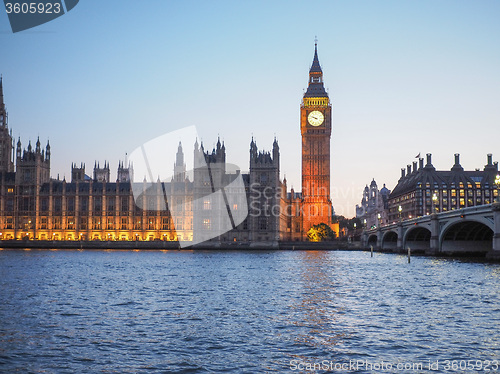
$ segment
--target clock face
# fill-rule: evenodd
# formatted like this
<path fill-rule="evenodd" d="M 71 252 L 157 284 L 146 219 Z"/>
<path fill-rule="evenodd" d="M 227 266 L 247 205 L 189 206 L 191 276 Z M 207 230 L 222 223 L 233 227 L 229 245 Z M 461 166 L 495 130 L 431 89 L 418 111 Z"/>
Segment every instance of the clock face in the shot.
<path fill-rule="evenodd" d="M 309 113 L 308 118 L 308 122 L 313 126 L 319 126 L 323 123 L 324 119 L 324 115 L 319 111 L 313 111 Z"/>

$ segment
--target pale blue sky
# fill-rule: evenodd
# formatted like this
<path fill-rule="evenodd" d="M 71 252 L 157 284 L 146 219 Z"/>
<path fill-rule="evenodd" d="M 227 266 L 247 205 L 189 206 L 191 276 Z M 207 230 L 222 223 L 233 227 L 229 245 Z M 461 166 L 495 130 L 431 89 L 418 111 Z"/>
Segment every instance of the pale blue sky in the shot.
<path fill-rule="evenodd" d="M 49 137 L 52 148 L 52 176 L 64 175 L 69 179 L 71 162 L 86 162 L 89 176 L 95 160 L 110 162 L 114 179 L 119 159 L 146 141 L 184 126 L 195 125 L 207 148 L 213 146 L 219 133 L 226 144 L 228 161 L 248 170 L 250 140 L 253 133 L 260 149 L 270 150 L 276 134 L 281 148 L 281 171 L 296 190 L 300 189 L 300 149 L 299 108 L 314 50 L 314 36 L 318 36 L 318 52 L 333 105 L 333 125 L 331 154 L 332 198 L 337 213 L 352 216 L 361 198 L 361 189 L 374 178 L 392 190 L 400 175 L 400 169 L 413 161 L 416 154 L 432 152 L 434 165 L 441 169 L 452 168 L 454 152 L 459 152 L 465 169 L 483 168 L 487 153 L 493 153 L 494 160 L 500 160 L 500 1 L 262 1 L 243 1 L 83 0 L 68 14 L 42 26 L 15 34 L 11 33 L 5 12 L 0 12 L 0 71 L 4 78 L 4 91 L 13 135 L 21 137 L 24 146 L 39 135 L 44 144 Z"/>

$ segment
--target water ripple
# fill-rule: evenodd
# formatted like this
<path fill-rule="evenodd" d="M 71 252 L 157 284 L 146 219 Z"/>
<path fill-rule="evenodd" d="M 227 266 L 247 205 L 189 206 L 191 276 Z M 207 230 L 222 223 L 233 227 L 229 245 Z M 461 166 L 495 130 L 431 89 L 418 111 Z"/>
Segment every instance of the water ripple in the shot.
<path fill-rule="evenodd" d="M 500 321 L 500 266 L 463 261 L 417 257 L 408 265 L 405 256 L 354 252 L 278 251 L 247 252 L 117 251 L 4 251 L 0 252 L 0 363 L 3 372 L 94 372 L 227 373 L 286 372 L 299 365 L 329 362 L 333 365 L 362 360 L 367 363 L 424 363 L 448 360 L 491 360 L 500 357 L 500 337 L 497 332 Z M 362 367 L 349 371 L 361 373 L 376 372 L 372 369 Z M 436 371 L 423 367 L 419 373 Z"/>

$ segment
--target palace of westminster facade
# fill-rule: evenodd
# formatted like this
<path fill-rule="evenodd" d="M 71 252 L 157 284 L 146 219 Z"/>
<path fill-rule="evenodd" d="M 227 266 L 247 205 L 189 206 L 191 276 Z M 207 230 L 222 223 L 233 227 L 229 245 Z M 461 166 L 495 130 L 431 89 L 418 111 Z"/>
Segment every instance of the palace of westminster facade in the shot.
<path fill-rule="evenodd" d="M 23 150 L 20 138 L 16 144 L 9 129 L 2 83 L 0 79 L 0 240 L 156 240 L 194 242 L 204 242 L 203 230 L 210 231 L 217 223 L 210 201 L 202 198 L 214 192 L 214 184 L 207 183 L 202 174 L 195 171 L 191 179 L 187 177 L 183 149 L 191 145 L 179 144 L 177 151 L 172 181 L 146 185 L 134 182 L 132 166 L 119 162 L 116 181 L 111 182 L 109 164 L 100 165 L 95 163 L 92 177 L 86 176 L 85 164 L 72 164 L 71 181 L 52 179 L 50 175 L 51 152 L 49 143 L 43 148 L 38 139 L 34 147 L 30 143 Z M 221 241 L 288 241 L 305 240 L 310 226 L 321 223 L 331 225 L 332 207 L 330 196 L 330 166 L 331 104 L 323 83 L 323 74 L 315 47 L 313 62 L 309 72 L 308 88 L 302 99 L 300 125 L 302 140 L 302 192 L 287 191 L 286 179 L 280 180 L 280 154 L 278 142 L 274 140 L 271 153 L 259 151 L 253 138 L 250 144 L 250 168 L 248 174 L 240 174 L 239 170 L 226 171 L 225 145 L 219 141 L 211 153 L 196 142 L 193 148 L 194 160 L 203 160 L 210 171 L 210 179 L 217 179 L 220 188 L 240 177 L 243 181 L 246 201 L 242 204 L 227 201 L 222 210 L 227 208 L 232 224 L 228 232 L 220 231 L 216 237 L 205 236 L 209 239 Z M 243 206 L 248 207 L 248 216 L 236 225 L 230 215 Z M 140 197 L 134 192 L 143 189 Z M 184 208 L 175 211 L 177 205 Z M 196 209 L 196 200 L 201 205 Z"/>

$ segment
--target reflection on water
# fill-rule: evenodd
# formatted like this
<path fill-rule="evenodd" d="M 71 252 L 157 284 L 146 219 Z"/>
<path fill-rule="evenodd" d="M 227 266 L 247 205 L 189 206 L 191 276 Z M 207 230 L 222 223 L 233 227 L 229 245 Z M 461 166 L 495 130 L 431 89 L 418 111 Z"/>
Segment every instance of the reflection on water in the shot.
<path fill-rule="evenodd" d="M 225 252 L 221 251 L 22 251 L 2 250 L 0 257 L 0 371 L 7 372 L 223 372 L 245 373 L 290 371 L 294 365 L 326 361 L 337 364 L 358 360 L 374 363 L 424 363 L 448 360 L 494 360 L 500 356 L 500 337 L 497 331 L 500 321 L 500 266 L 443 259 L 414 257 L 409 265 L 405 256 L 354 252 L 300 251 Z M 354 372 L 375 372 L 363 366 Z M 424 368 L 418 372 L 435 372 Z"/>

